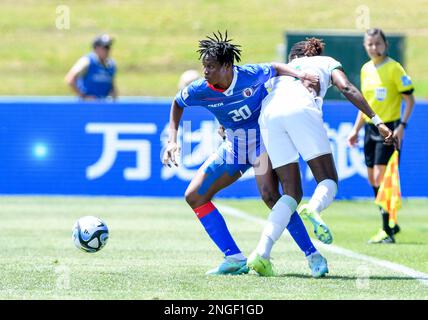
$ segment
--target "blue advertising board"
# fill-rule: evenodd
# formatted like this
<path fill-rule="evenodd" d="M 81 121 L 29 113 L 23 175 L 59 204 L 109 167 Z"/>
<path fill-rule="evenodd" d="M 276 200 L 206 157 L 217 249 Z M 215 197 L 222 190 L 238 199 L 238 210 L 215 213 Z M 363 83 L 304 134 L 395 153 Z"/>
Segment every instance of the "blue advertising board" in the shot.
<path fill-rule="evenodd" d="M 0 101 L 0 154 L 2 163 L 0 167 L 0 194 L 85 195 L 163 196 L 170 197 L 179 197 L 183 195 L 189 182 L 205 159 L 213 152 L 221 141 L 217 133 L 218 125 L 210 113 L 201 108 L 186 109 L 178 137 L 183 149 L 180 166 L 171 168 L 162 166 L 161 155 L 167 141 L 167 129 L 171 99 L 130 99 L 115 103 L 81 102 L 64 99 L 40 99 L 4 99 Z M 346 138 L 352 127 L 357 111 L 348 101 L 326 101 L 323 108 L 325 124 L 331 143 L 340 180 L 338 198 L 371 197 L 373 192 L 367 182 L 362 145 L 362 129 L 359 148 L 348 148 Z M 428 122 L 428 103 L 418 101 L 406 132 L 400 166 L 402 196 L 427 197 L 428 175 L 425 164 L 428 159 L 428 153 L 423 137 L 424 124 Z M 258 193 L 252 170 L 234 184 L 218 194 L 222 197 L 257 197 Z M 306 165 L 302 161 L 301 166 L 304 195 L 309 197 L 315 186 L 315 182 Z"/>

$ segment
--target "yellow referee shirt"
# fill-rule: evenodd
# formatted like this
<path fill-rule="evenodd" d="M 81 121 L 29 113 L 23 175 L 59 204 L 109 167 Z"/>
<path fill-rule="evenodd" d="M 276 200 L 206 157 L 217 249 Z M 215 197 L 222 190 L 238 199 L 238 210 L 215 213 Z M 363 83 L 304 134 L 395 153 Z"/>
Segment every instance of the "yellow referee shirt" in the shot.
<path fill-rule="evenodd" d="M 363 95 L 368 102 L 370 106 L 384 122 L 391 122 L 400 119 L 401 115 L 401 110 L 402 98 L 401 93 L 409 90 L 414 89 L 411 79 L 406 73 L 400 63 L 389 57 L 386 57 L 384 61 L 378 65 L 376 65 L 371 61 L 364 64 L 361 70 L 361 91 Z M 370 122 L 370 119 L 365 115 L 363 115 L 366 122 Z"/>

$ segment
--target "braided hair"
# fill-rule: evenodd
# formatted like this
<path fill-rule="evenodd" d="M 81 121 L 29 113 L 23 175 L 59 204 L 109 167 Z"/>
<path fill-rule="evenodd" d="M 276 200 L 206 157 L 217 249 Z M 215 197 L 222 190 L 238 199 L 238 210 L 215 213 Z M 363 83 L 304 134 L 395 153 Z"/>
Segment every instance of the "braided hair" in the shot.
<path fill-rule="evenodd" d="M 224 36 L 218 30 L 218 35 L 215 33 L 213 33 L 214 37 L 207 36 L 207 39 L 201 40 L 199 42 L 199 50 L 196 51 L 200 53 L 199 59 L 206 57 L 210 57 L 216 60 L 222 65 L 233 65 L 235 60 L 237 63 L 241 60 L 240 56 L 241 50 L 239 49 L 240 45 L 236 45 L 231 43 L 232 39 L 227 39 L 227 29 Z"/>
<path fill-rule="evenodd" d="M 297 42 L 291 49 L 288 58 L 289 62 L 290 61 L 297 57 L 298 58 L 302 57 L 307 56 L 307 57 L 318 56 L 322 54 L 325 46 L 325 43 L 322 42 L 322 39 L 318 39 L 313 37 L 312 38 L 308 38 L 304 41 Z"/>

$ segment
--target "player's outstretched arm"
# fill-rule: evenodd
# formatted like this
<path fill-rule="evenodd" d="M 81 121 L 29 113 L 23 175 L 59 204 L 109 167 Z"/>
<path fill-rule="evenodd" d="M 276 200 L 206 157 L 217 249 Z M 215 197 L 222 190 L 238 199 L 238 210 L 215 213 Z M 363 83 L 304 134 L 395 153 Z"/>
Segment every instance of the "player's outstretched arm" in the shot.
<path fill-rule="evenodd" d="M 313 85 L 318 85 L 319 81 L 319 76 L 316 74 L 311 74 L 297 70 L 283 63 L 273 62 L 272 65 L 276 71 L 277 75 L 280 76 L 290 76 L 301 79 L 302 80 L 306 80 L 310 81 Z"/>
<path fill-rule="evenodd" d="M 371 108 L 361 93 L 349 80 L 345 74 L 342 69 L 335 69 L 332 73 L 332 82 L 348 100 L 352 103 L 362 112 L 368 116 L 377 127 L 380 133 L 383 137 L 386 144 L 391 144 L 395 142 L 394 140 L 392 131 L 387 127 Z"/>
<path fill-rule="evenodd" d="M 178 166 L 177 162 L 177 158 L 179 154 L 180 150 L 177 143 L 177 136 L 179 124 L 184 110 L 183 108 L 179 107 L 175 99 L 172 103 L 170 112 L 169 129 L 168 143 L 163 155 L 162 161 L 164 165 L 170 166 L 170 161 L 176 166 Z"/>

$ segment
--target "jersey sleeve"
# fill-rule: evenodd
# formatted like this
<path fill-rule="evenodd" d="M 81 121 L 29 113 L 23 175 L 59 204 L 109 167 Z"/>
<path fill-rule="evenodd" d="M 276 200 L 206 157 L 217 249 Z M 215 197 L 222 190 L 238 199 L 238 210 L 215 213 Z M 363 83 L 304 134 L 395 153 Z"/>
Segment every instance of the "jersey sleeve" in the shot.
<path fill-rule="evenodd" d="M 342 69 L 343 67 L 341 63 L 333 58 L 329 57 L 328 56 L 327 62 L 327 66 L 330 73 L 334 70 L 337 69 Z"/>
<path fill-rule="evenodd" d="M 401 64 L 397 63 L 393 73 L 393 80 L 397 88 L 398 92 L 405 92 L 414 89 L 414 87 L 411 79 L 407 74 Z"/>
<path fill-rule="evenodd" d="M 194 105 L 194 98 L 196 90 L 194 83 L 192 83 L 185 87 L 176 94 L 175 99 L 178 105 L 182 108 L 188 107 Z"/>
<path fill-rule="evenodd" d="M 263 63 L 261 64 L 250 64 L 245 66 L 248 72 L 252 74 L 257 77 L 257 78 L 260 83 L 264 83 L 268 81 L 272 78 L 276 76 L 276 71 L 272 64 L 268 63 Z"/>

